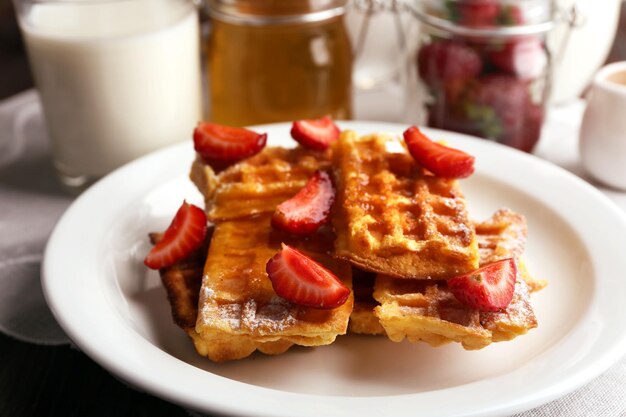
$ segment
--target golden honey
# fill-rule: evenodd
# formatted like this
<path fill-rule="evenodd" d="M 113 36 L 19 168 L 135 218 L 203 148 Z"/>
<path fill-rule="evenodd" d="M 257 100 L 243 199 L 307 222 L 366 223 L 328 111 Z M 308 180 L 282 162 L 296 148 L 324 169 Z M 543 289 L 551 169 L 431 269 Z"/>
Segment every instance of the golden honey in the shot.
<path fill-rule="evenodd" d="M 210 119 L 218 123 L 237 126 L 320 117 L 327 114 L 336 119 L 347 119 L 351 117 L 351 79 L 352 65 L 351 46 L 343 20 L 342 2 L 330 1 L 324 2 L 292 0 L 263 2 L 241 1 L 229 2 L 229 7 L 222 7 L 224 2 L 218 1 L 212 3 L 212 32 L 209 38 L 208 53 Z"/>

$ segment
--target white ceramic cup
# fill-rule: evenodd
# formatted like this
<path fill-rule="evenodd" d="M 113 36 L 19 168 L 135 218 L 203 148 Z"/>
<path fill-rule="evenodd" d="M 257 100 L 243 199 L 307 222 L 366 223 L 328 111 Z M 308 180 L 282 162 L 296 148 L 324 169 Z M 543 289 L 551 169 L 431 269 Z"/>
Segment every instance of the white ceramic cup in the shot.
<path fill-rule="evenodd" d="M 588 104 L 583 119 L 580 134 L 580 152 L 583 165 L 587 172 L 596 179 L 612 187 L 626 190 L 626 61 L 609 64 L 596 73 L 588 98 Z"/>

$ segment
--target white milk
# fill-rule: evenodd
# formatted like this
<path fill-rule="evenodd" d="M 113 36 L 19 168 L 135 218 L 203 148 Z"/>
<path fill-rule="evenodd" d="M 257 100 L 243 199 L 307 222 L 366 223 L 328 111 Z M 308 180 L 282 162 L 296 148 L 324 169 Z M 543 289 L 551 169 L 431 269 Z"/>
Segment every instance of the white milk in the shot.
<path fill-rule="evenodd" d="M 71 3 L 57 2 L 34 4 L 22 17 L 21 22 L 37 87 L 41 95 L 44 111 L 52 141 L 55 164 L 62 176 L 73 177 L 85 176 L 96 178 L 131 160 L 156 148 L 189 138 L 201 114 L 201 89 L 199 55 L 199 31 L 196 11 L 191 2 L 180 0 L 133 0 L 93 3 L 84 0 Z"/>

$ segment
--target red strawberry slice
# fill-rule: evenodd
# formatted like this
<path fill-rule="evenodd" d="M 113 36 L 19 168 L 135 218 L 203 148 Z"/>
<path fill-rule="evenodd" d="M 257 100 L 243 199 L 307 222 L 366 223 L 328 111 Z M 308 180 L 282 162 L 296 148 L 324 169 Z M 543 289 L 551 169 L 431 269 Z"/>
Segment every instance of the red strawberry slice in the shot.
<path fill-rule="evenodd" d="M 193 136 L 195 150 L 200 154 L 207 163 L 211 164 L 212 161 L 227 162 L 234 162 L 254 155 L 263 149 L 266 143 L 267 138 L 267 134 L 260 134 L 244 128 L 226 126 L 212 123 L 202 122 L 195 128 Z"/>
<path fill-rule="evenodd" d="M 432 141 L 427 137 L 415 126 L 411 126 L 403 135 L 409 151 L 415 160 L 422 166 L 437 176 L 447 178 L 465 178 L 471 175 L 474 171 L 474 157 L 462 151 L 442 145 Z"/>
<path fill-rule="evenodd" d="M 170 266 L 177 262 L 186 258 L 191 255 L 194 251 L 201 246 L 207 233 L 207 220 L 205 212 L 200 208 L 194 205 L 190 205 L 185 201 L 178 210 L 174 218 L 168 228 L 164 233 L 162 239 L 153 247 L 144 260 L 144 264 L 151 269 L 159 269 Z"/>
<path fill-rule="evenodd" d="M 328 148 L 330 144 L 339 138 L 341 131 L 329 116 L 325 116 L 320 119 L 310 119 L 294 121 L 292 126 L 291 133 L 292 138 L 302 145 L 309 148 L 317 150 L 324 150 Z"/>
<path fill-rule="evenodd" d="M 350 290 L 330 271 L 301 252 L 283 243 L 282 248 L 276 255 L 269 260 L 266 266 L 266 271 L 276 294 L 292 303 L 308 307 L 324 309 L 331 309 L 344 305 L 350 294 Z"/>
<path fill-rule="evenodd" d="M 508 306 L 511 301 L 513 296 L 517 272 L 516 262 L 511 258 L 509 258 L 492 263 L 470 273 L 450 279 L 447 282 L 449 288 L 458 300 L 472 308 L 482 311 L 498 311 Z"/>
<path fill-rule="evenodd" d="M 272 218 L 272 226 L 278 229 L 291 233 L 299 235 L 307 235 L 313 233 L 328 220 L 331 207 L 335 198 L 335 191 L 330 178 L 326 172 L 322 171 L 316 171 L 303 188 L 293 197 L 277 206 Z"/>

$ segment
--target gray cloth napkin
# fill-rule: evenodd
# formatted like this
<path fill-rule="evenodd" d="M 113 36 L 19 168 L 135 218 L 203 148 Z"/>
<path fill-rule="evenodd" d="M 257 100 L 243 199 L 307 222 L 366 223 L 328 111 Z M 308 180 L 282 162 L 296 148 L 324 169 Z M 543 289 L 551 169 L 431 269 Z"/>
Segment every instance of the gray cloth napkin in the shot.
<path fill-rule="evenodd" d="M 40 344 L 69 344 L 69 340 L 54 319 L 44 300 L 40 280 L 40 272 L 43 250 L 54 225 L 72 200 L 62 189 L 57 181 L 49 156 L 49 151 L 38 100 L 32 90 L 6 101 L 0 107 L 0 175 L 0 237 L 0 291 L 0 331 L 20 340 Z"/>
<path fill-rule="evenodd" d="M 53 226 L 72 200 L 63 190 L 57 181 L 49 157 L 49 152 L 38 99 L 36 93 L 30 91 L 0 103 L 0 237 L 0 297 L 0 331 L 21 340 L 41 344 L 61 344 L 70 342 L 54 319 L 45 303 L 40 284 L 40 266 L 44 247 Z M 605 373 L 574 392 L 548 404 L 520 414 L 514 417 L 549 417 L 562 416 L 573 417 L 604 416 L 611 417 L 626 416 L 626 359 L 622 359 Z M 577 164 L 578 152 L 566 144 L 567 138 L 576 137 L 578 125 L 572 123 L 572 119 L 579 120 L 583 108 L 579 106 L 571 112 L 552 117 L 553 130 L 558 133 L 542 141 L 538 154 L 574 171 Z M 606 191 L 607 195 L 626 210 L 626 194 Z M 200 416 L 196 412 L 189 411 L 191 416 Z"/>

